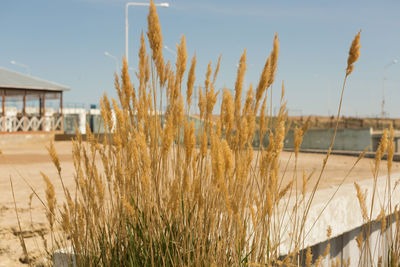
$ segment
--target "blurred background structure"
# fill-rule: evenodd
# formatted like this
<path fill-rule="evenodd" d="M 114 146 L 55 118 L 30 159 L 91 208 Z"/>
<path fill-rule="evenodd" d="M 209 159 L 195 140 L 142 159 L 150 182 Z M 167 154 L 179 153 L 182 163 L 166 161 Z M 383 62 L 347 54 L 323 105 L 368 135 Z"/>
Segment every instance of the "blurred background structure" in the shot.
<path fill-rule="evenodd" d="M 0 118 L 0 130 L 2 133 L 7 132 L 11 133 L 24 132 L 35 132 L 39 131 L 50 132 L 63 132 L 63 92 L 71 89 L 69 87 L 52 82 L 16 72 L 6 69 L 0 67 L 0 92 L 2 100 L 1 111 L 2 115 Z M 46 108 L 46 103 L 50 102 L 53 107 L 55 103 L 58 108 Z"/>

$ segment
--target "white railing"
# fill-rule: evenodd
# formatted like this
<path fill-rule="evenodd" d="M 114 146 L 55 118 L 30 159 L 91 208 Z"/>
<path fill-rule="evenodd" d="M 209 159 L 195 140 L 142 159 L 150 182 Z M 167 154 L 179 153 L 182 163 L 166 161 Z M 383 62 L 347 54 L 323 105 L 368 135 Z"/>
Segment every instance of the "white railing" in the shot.
<path fill-rule="evenodd" d="M 35 116 L 29 117 L 25 117 L 7 116 L 5 117 L 0 117 L 0 132 L 18 132 L 23 131 L 23 132 L 46 131 L 63 131 L 63 116 L 56 116 L 58 117 L 53 116 L 39 117 Z"/>

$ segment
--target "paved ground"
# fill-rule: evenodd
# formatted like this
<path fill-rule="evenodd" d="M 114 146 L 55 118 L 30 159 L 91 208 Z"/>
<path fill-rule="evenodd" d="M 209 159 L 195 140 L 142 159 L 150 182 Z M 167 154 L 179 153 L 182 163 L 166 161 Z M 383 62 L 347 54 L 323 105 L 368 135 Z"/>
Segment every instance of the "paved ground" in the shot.
<path fill-rule="evenodd" d="M 36 197 L 32 198 L 32 208 L 30 213 L 29 204 L 29 198 L 32 192 L 28 185 L 23 181 L 22 176 L 30 183 L 41 197 L 45 199 L 44 195 L 45 185 L 39 171 L 45 172 L 52 180 L 55 186 L 58 202 L 61 203 L 63 199 L 62 189 L 57 177 L 55 168 L 50 161 L 47 150 L 45 149 L 46 143 L 29 143 L 22 145 L 15 146 L 11 144 L 1 149 L 3 154 L 0 158 L 0 266 L 25 266 L 18 260 L 22 255 L 22 250 L 17 237 L 18 227 L 9 179 L 13 180 L 15 195 L 24 236 L 26 237 L 27 249 L 33 255 L 37 254 L 43 247 L 42 235 L 48 238 L 48 233 L 44 209 Z M 321 183 L 321 188 L 327 188 L 337 186 L 356 160 L 356 157 L 331 155 Z M 73 188 L 73 177 L 74 171 L 71 153 L 72 147 L 70 142 L 63 141 L 54 143 L 61 161 L 64 180 L 67 186 Z M 315 169 L 315 174 L 311 180 L 311 184 L 316 180 L 325 155 L 317 154 L 301 153 L 297 166 L 299 178 L 303 168 L 308 174 Z M 371 167 L 372 159 L 362 159 L 347 179 L 345 183 L 371 178 Z M 293 154 L 289 152 L 283 152 L 281 159 L 281 170 L 285 169 L 288 160 L 285 176 L 286 181 L 293 175 L 294 163 Z M 393 167 L 393 173 L 399 173 L 400 165 L 397 161 Z M 385 175 L 384 167 L 379 175 Z"/>

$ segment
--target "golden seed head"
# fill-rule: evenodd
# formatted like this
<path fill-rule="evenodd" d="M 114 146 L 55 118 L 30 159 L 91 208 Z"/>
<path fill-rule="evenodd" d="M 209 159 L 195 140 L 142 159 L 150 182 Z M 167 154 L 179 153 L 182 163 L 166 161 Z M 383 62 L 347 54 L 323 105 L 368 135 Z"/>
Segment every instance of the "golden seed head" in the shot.
<path fill-rule="evenodd" d="M 162 153 L 163 157 L 167 157 L 169 151 L 173 141 L 173 120 L 172 116 L 169 116 L 167 120 L 167 122 L 163 130 L 162 135 Z"/>
<path fill-rule="evenodd" d="M 362 214 L 364 220 L 367 221 L 369 216 L 368 215 L 366 204 L 366 196 L 361 190 L 360 186 L 355 182 L 354 184 L 357 192 L 357 196 L 361 210 Z"/>
<path fill-rule="evenodd" d="M 247 67 L 246 66 L 246 49 L 244 49 L 244 51 L 241 57 L 239 62 L 239 66 L 237 72 L 237 76 L 235 86 L 235 118 L 238 128 L 239 126 L 240 115 L 241 105 L 241 97 L 243 85 L 244 78 Z"/>
<path fill-rule="evenodd" d="M 199 101 L 198 105 L 200 113 L 200 118 L 203 118 L 203 116 L 206 110 L 207 104 L 207 100 L 205 96 L 203 96 L 202 89 L 200 85 L 199 87 Z"/>
<path fill-rule="evenodd" d="M 214 184 L 218 185 L 221 190 L 223 185 L 224 165 L 223 152 L 221 148 L 221 144 L 218 137 L 214 134 L 211 137 L 211 147 L 210 145 L 211 151 L 211 159 L 213 176 L 213 180 Z"/>
<path fill-rule="evenodd" d="M 260 112 L 260 144 L 264 143 L 263 142 L 263 137 L 266 131 L 266 125 L 267 127 L 266 118 L 265 110 L 266 108 L 266 104 L 267 96 L 265 96 L 263 101 L 262 104 Z"/>
<path fill-rule="evenodd" d="M 219 71 L 220 67 L 221 59 L 222 55 L 220 55 L 218 59 L 217 65 L 215 70 L 214 72 L 212 84 L 215 84 Z"/>
<path fill-rule="evenodd" d="M 195 130 L 193 121 L 189 122 L 186 120 L 185 119 L 184 126 L 184 142 L 186 153 L 186 164 L 189 166 L 190 161 L 192 157 L 193 152 L 196 144 Z"/>
<path fill-rule="evenodd" d="M 153 0 L 150 1 L 150 6 L 149 13 L 147 18 L 148 22 L 148 30 L 147 34 L 150 45 L 150 47 L 152 51 L 152 58 L 155 62 L 156 61 L 161 58 L 162 58 L 162 40 L 161 27 L 159 22 L 159 18 L 156 9 L 156 7 Z"/>
<path fill-rule="evenodd" d="M 50 155 L 52 161 L 55 166 L 56 167 L 59 174 L 61 173 L 61 167 L 59 159 L 55 149 L 53 141 L 51 141 L 49 147 L 46 147 Z"/>
<path fill-rule="evenodd" d="M 225 162 L 225 170 L 229 177 L 233 172 L 233 170 L 234 162 L 233 155 L 228 143 L 227 143 L 226 139 L 222 139 L 221 143 Z"/>
<path fill-rule="evenodd" d="M 311 248 L 309 247 L 307 248 L 306 257 L 306 261 L 305 263 L 306 267 L 311 267 L 312 265 L 312 260 L 313 254 L 312 256 Z"/>
<path fill-rule="evenodd" d="M 208 140 L 207 135 L 205 131 L 204 130 L 202 135 L 201 150 L 201 154 L 203 158 L 206 156 L 207 152 L 208 144 Z"/>
<path fill-rule="evenodd" d="M 294 179 L 292 179 L 279 193 L 278 197 L 278 201 L 283 198 L 292 186 L 294 182 Z"/>
<path fill-rule="evenodd" d="M 195 80 L 195 76 L 196 58 L 196 54 L 192 57 L 191 66 L 188 74 L 187 87 L 187 92 L 186 94 L 187 104 L 189 108 L 191 104 L 191 98 L 193 90 L 193 88 Z"/>
<path fill-rule="evenodd" d="M 386 228 L 386 216 L 384 208 L 381 208 L 381 211 L 378 216 L 376 220 L 379 221 L 380 221 L 381 225 L 381 234 L 383 234 L 385 232 Z"/>
<path fill-rule="evenodd" d="M 302 128 L 300 128 L 296 126 L 294 130 L 294 147 L 295 157 L 297 158 L 303 138 L 304 133 L 303 132 Z"/>
<path fill-rule="evenodd" d="M 251 106 L 251 105 L 253 102 L 254 95 L 253 88 L 252 84 L 250 84 L 249 89 L 246 93 L 245 103 L 242 112 L 242 116 L 246 116 L 252 113 Z"/>
<path fill-rule="evenodd" d="M 145 66 L 144 82 L 145 86 L 147 84 L 150 78 L 150 66 L 149 57 L 150 56 L 146 55 Z M 145 88 L 142 89 L 145 90 Z"/>
<path fill-rule="evenodd" d="M 285 120 L 281 120 L 277 126 L 275 138 L 275 152 L 279 154 L 283 149 L 284 144 L 285 132 Z"/>
<path fill-rule="evenodd" d="M 382 156 L 385 154 L 387 148 L 388 142 L 388 131 L 389 130 L 385 129 L 381 138 L 379 146 L 380 151 Z"/>
<path fill-rule="evenodd" d="M 210 117 L 211 119 L 212 112 L 215 104 L 217 100 L 217 96 L 219 92 L 214 93 L 214 89 L 213 84 L 210 88 L 210 90 L 206 91 L 206 113 L 209 119 Z"/>
<path fill-rule="evenodd" d="M 330 239 L 332 234 L 332 230 L 331 226 L 328 226 L 327 231 L 327 238 Z"/>
<path fill-rule="evenodd" d="M 347 62 L 346 76 L 350 75 L 354 68 L 354 65 L 353 65 L 358 59 L 360 55 L 360 50 L 361 46 L 360 43 L 360 39 L 361 29 L 355 37 L 351 45 Z"/>
<path fill-rule="evenodd" d="M 265 64 L 262 72 L 260 78 L 259 83 L 256 90 L 256 99 L 255 112 L 257 112 L 258 108 L 258 106 L 263 95 L 267 88 L 271 71 L 270 57 L 268 57 Z"/>
<path fill-rule="evenodd" d="M 123 196 L 122 201 L 123 205 L 126 211 L 127 211 L 127 215 L 132 216 L 136 216 L 135 211 L 132 205 L 131 205 L 130 201 L 127 201 Z"/>
<path fill-rule="evenodd" d="M 130 102 L 130 99 L 132 96 L 135 97 L 135 95 L 128 70 L 128 66 L 127 62 L 125 58 L 123 58 L 123 64 L 121 77 L 122 79 L 122 88 L 121 93 L 123 93 L 123 97 L 120 96 L 120 101 L 122 105 L 123 105 L 125 109 L 128 109 L 128 106 Z"/>
<path fill-rule="evenodd" d="M 363 242 L 364 242 L 363 231 L 359 231 L 361 232 L 359 234 L 356 238 L 357 245 L 360 251 L 362 250 Z"/>
<path fill-rule="evenodd" d="M 209 89 L 210 83 L 210 79 L 212 72 L 211 61 L 209 61 L 207 68 L 205 83 L 205 87 L 206 93 Z"/>
<path fill-rule="evenodd" d="M 50 228 L 53 229 L 54 220 L 55 216 L 56 200 L 54 187 L 47 175 L 46 175 L 42 172 L 40 172 L 46 184 L 46 195 L 47 205 L 48 210 L 46 213 L 47 218 L 50 225 Z"/>
<path fill-rule="evenodd" d="M 139 61 L 138 69 L 139 71 L 138 75 L 140 82 L 141 86 L 143 86 L 144 82 L 145 73 L 146 55 L 146 48 L 144 36 L 143 31 L 141 33 L 141 41 L 140 48 L 138 53 Z"/>
<path fill-rule="evenodd" d="M 186 43 L 185 35 L 182 35 L 180 44 L 178 45 L 177 46 L 177 55 L 176 68 L 176 72 L 179 83 L 182 81 L 184 73 L 186 69 L 187 58 Z"/>
<path fill-rule="evenodd" d="M 61 224 L 63 231 L 69 234 L 71 230 L 70 218 L 69 214 L 70 214 L 66 204 L 64 203 L 63 207 L 63 211 L 61 213 L 61 217 L 62 221 Z"/>
<path fill-rule="evenodd" d="M 268 85 L 267 87 L 271 86 L 275 79 L 276 71 L 278 63 L 279 51 L 279 42 L 277 33 L 275 33 L 273 44 L 273 49 L 270 56 L 271 58 L 271 73 L 269 77 Z"/>
<path fill-rule="evenodd" d="M 380 140 L 378 147 L 376 151 L 375 160 L 375 164 L 373 172 L 376 173 L 379 167 L 381 160 L 385 153 L 388 145 L 388 131 L 389 130 L 385 129 Z"/>
<path fill-rule="evenodd" d="M 231 93 L 228 89 L 224 89 L 223 93 L 223 97 L 221 107 L 221 116 L 222 124 L 225 128 L 226 132 L 226 139 L 230 141 L 230 136 L 234 126 L 234 110 L 233 97 Z"/>

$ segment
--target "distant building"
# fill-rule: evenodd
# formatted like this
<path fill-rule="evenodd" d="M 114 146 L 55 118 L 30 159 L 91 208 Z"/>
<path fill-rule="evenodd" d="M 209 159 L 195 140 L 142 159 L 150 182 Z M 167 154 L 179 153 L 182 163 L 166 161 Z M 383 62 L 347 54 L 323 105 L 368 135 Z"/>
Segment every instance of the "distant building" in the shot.
<path fill-rule="evenodd" d="M 7 132 L 56 132 L 58 131 L 63 132 L 63 92 L 71 89 L 69 87 L 45 80 L 23 74 L 0 67 L 0 96 L 2 104 L 0 108 L 1 113 L 0 122 L 0 132 L 4 133 Z M 53 104 L 51 108 L 46 108 L 46 102 Z"/>

